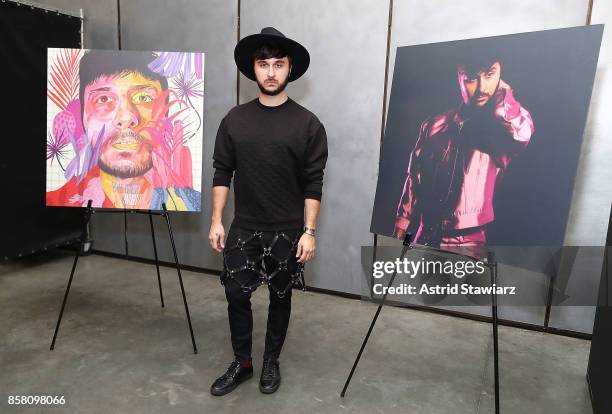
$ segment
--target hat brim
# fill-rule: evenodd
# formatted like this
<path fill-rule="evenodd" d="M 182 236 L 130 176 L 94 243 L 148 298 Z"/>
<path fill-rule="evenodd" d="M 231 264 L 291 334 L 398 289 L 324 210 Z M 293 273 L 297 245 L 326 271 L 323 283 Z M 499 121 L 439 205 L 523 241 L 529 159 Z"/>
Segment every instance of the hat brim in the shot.
<path fill-rule="evenodd" d="M 302 45 L 291 39 L 275 35 L 267 34 L 254 34 L 241 39 L 237 44 L 234 51 L 234 57 L 237 67 L 243 75 L 252 80 L 256 81 L 254 70 L 253 54 L 258 48 L 267 43 L 277 44 L 286 50 L 291 59 L 292 70 L 288 80 L 290 82 L 298 79 L 307 71 L 310 61 L 310 57 L 308 52 Z"/>

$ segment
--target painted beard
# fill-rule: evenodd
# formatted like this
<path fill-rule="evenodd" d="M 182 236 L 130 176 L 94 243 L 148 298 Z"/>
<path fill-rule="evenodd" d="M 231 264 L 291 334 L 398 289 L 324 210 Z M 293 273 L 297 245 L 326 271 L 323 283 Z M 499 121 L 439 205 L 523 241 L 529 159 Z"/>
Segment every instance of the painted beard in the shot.
<path fill-rule="evenodd" d="M 259 82 L 259 80 L 257 80 L 257 84 L 261 92 L 262 93 L 269 96 L 275 96 L 283 92 L 287 85 L 288 84 L 289 76 L 287 76 L 287 77 L 284 81 L 284 82 L 279 84 L 276 89 L 272 90 L 269 90 L 265 89 L 264 85 Z"/>
<path fill-rule="evenodd" d="M 136 134 L 131 131 L 124 131 L 109 138 L 103 146 L 102 153 L 98 160 L 98 165 L 102 171 L 121 179 L 135 178 L 143 175 L 153 167 L 152 158 L 149 151 L 145 161 L 138 163 L 130 159 L 121 160 L 110 163 L 104 159 L 105 155 L 106 147 L 117 145 L 126 145 L 128 146 L 137 144 L 139 147 L 143 139 L 140 135 Z"/>

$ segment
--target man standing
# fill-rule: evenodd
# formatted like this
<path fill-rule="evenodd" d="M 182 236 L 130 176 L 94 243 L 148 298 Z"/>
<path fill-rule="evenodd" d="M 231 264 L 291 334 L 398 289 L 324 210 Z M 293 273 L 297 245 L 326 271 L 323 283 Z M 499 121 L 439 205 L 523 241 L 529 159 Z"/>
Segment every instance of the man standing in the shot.
<path fill-rule="evenodd" d="M 534 130 L 530 113 L 514 98 L 511 87 L 501 79 L 502 64 L 498 58 L 491 55 L 472 60 L 458 66 L 457 73 L 462 102 L 458 107 L 426 119 L 421 125 L 418 139 L 410 157 L 408 171 L 396 216 L 394 236 L 402 240 L 407 231 L 413 234 L 415 243 L 442 246 L 483 246 L 486 242 L 485 226 L 494 220 L 493 197 L 498 176 L 507 169 L 511 159 L 528 145 Z"/>
<path fill-rule="evenodd" d="M 304 264 L 315 255 L 315 232 L 322 192 L 322 180 L 327 157 L 327 141 L 324 128 L 315 115 L 289 98 L 285 90 L 286 85 L 302 76 L 308 68 L 310 59 L 307 49 L 269 26 L 257 34 L 246 37 L 237 44 L 234 55 L 238 68 L 245 76 L 258 84 L 260 91 L 258 98 L 230 110 L 219 126 L 213 158 L 215 170 L 212 193 L 212 218 L 209 240 L 214 251 L 223 252 L 224 266 L 221 278 L 227 299 L 231 338 L 235 359 L 224 374 L 211 385 L 212 395 L 225 395 L 254 374 L 251 360 L 252 330 L 251 293 L 261 284 L 268 284 L 270 300 L 262 370 L 259 387 L 262 393 L 273 393 L 278 389 L 281 379 L 278 360 L 286 335 L 291 311 L 291 287 L 300 282 Z M 234 175 L 235 215 L 226 240 L 221 216 L 227 200 L 232 175 Z"/>

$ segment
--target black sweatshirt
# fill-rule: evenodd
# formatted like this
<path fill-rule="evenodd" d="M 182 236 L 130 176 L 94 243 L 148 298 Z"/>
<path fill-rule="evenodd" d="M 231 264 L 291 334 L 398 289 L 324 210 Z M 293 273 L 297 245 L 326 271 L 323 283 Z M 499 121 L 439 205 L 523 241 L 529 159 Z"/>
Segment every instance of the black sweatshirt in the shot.
<path fill-rule="evenodd" d="M 323 176 L 328 153 L 325 129 L 314 114 L 290 99 L 278 106 L 272 107 L 265 106 L 257 99 L 230 109 L 219 126 L 213 155 L 215 172 L 212 186 L 229 186 L 234 173 L 235 212 L 234 225 L 252 230 L 283 230 L 301 228 L 304 224 L 304 198 L 321 200 Z"/>

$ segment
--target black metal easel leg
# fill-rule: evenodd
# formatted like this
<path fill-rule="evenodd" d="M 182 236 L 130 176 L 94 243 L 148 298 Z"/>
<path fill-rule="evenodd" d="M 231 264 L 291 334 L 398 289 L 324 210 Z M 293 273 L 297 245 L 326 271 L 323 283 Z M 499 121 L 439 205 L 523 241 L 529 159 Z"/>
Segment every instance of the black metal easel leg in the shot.
<path fill-rule="evenodd" d="M 161 303 L 161 307 L 164 308 L 165 307 L 162 288 L 160 273 L 158 257 L 156 245 L 155 233 L 154 231 L 153 216 L 150 210 L 148 215 L 150 223 L 153 245 L 155 261 L 156 268 L 158 281 L 159 290 Z"/>
<path fill-rule="evenodd" d="M 92 200 L 89 200 L 87 206 L 85 214 L 85 221 L 83 231 L 83 233 L 81 237 L 80 244 L 76 250 L 75 257 L 68 282 L 65 293 L 56 325 L 51 345 L 50 350 L 54 349 L 59 329 L 65 308 L 70 289 L 72 283 L 76 268 L 79 257 L 84 246 L 85 241 L 87 236 L 87 225 L 90 219 L 92 212 L 91 203 L 92 205 Z"/>
<path fill-rule="evenodd" d="M 190 315 L 183 283 L 179 262 L 172 230 L 168 212 L 165 203 L 162 203 L 163 211 L 164 211 L 163 215 L 165 218 L 167 224 L 172 247 L 178 276 L 183 299 L 185 309 L 190 332 L 194 353 L 196 354 L 198 353 L 193 331 Z"/>
<path fill-rule="evenodd" d="M 127 218 L 127 210 L 124 209 L 123 214 L 124 212 L 124 237 L 125 253 L 125 257 L 127 258 L 129 257 L 128 242 L 128 238 L 127 233 L 128 229 Z"/>
<path fill-rule="evenodd" d="M 498 334 L 498 325 L 497 302 L 497 294 L 494 288 L 492 291 L 492 310 L 493 334 L 494 368 L 494 387 L 495 409 L 496 414 L 500 414 L 500 399 L 499 376 L 499 357 Z M 489 252 L 487 259 L 491 272 L 491 278 L 492 286 L 496 286 L 497 278 L 497 264 L 493 253 Z"/>
<path fill-rule="evenodd" d="M 365 337 L 360 348 L 348 377 L 342 390 L 340 396 L 344 397 L 349 384 L 355 371 L 364 350 L 375 325 L 379 315 L 385 302 L 386 298 L 388 294 L 388 288 L 384 294 L 379 305 Z M 399 261 L 402 261 L 408 249 L 410 241 L 410 236 L 408 233 L 404 241 L 404 246 L 401 253 Z M 397 268 L 391 278 L 389 282 L 388 287 L 392 286 L 394 280 L 397 274 Z"/>

